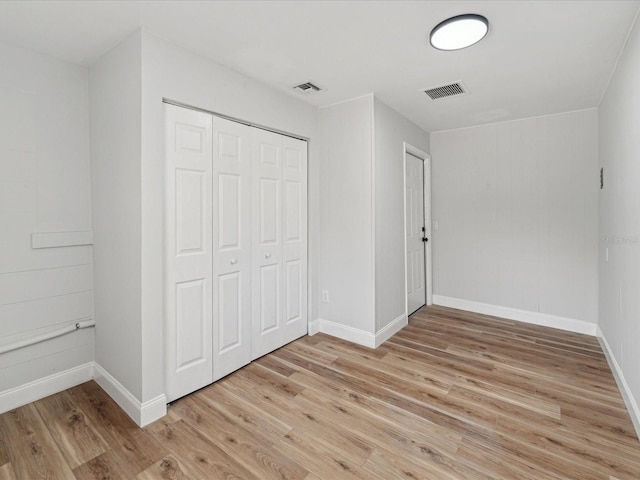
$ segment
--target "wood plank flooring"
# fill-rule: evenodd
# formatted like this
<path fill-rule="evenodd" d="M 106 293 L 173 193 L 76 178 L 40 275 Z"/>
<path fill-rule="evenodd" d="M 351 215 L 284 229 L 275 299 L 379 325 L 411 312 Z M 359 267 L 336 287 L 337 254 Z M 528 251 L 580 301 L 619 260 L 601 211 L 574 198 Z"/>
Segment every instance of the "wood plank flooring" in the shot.
<path fill-rule="evenodd" d="M 439 307 L 427 307 L 412 317 L 408 326 L 375 351 L 321 334 L 302 338 L 211 385 L 170 405 L 168 416 L 140 430 L 93 381 L 0 415 L 0 479 L 132 479 L 387 480 L 391 479 L 640 480 L 640 445 L 609 367 L 596 338 Z"/>

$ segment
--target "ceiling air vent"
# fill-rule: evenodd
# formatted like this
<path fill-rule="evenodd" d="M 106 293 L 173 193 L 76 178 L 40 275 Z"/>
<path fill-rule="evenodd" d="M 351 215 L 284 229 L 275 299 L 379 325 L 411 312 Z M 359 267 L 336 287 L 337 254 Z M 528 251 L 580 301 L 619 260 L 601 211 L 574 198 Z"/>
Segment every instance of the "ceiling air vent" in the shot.
<path fill-rule="evenodd" d="M 460 82 L 450 84 L 425 90 L 423 91 L 433 100 L 441 99 L 447 97 L 461 95 L 468 93 L 464 87 Z"/>
<path fill-rule="evenodd" d="M 293 88 L 294 89 L 306 94 L 316 93 L 322 91 L 322 88 L 313 83 L 309 81 L 309 82 L 302 83 L 297 85 L 294 85 Z"/>

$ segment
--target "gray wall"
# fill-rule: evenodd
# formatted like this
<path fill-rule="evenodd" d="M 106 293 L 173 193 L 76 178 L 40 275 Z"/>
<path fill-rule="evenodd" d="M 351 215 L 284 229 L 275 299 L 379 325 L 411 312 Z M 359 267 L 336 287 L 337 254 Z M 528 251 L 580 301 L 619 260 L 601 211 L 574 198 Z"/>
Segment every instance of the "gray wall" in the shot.
<path fill-rule="evenodd" d="M 594 324 L 597 320 L 598 275 L 597 254 L 598 167 L 597 110 L 577 112 L 533 118 L 463 129 L 431 133 L 433 203 L 433 222 L 439 223 L 439 229 L 433 231 L 434 295 L 442 296 L 555 316 Z"/>
<path fill-rule="evenodd" d="M 369 95 L 318 110 L 318 123 L 320 143 L 320 239 L 319 290 L 328 290 L 330 302 L 319 304 L 319 318 L 349 328 L 373 334 L 375 326 L 373 300 L 374 293 L 373 262 L 373 190 L 372 179 L 373 117 L 373 96 Z"/>
<path fill-rule="evenodd" d="M 103 56 L 90 70 L 91 104 L 91 147 L 94 229 L 94 263 L 96 334 L 96 363 L 117 380 L 137 398 L 141 399 L 141 330 L 140 326 L 141 308 L 141 200 L 140 189 L 141 175 L 140 162 L 141 140 L 141 36 L 136 34 Z"/>
<path fill-rule="evenodd" d="M 0 43 L 0 345 L 9 344 L 70 325 L 77 321 L 92 318 L 92 246 L 63 246 L 56 248 L 32 249 L 31 234 L 42 232 L 88 232 L 92 229 L 89 147 L 88 69 Z M 32 346 L 0 355 L 0 412 L 18 397 L 1 395 L 13 388 L 93 362 L 93 329 L 86 329 Z M 65 388 L 64 381 L 59 381 L 53 388 Z M 89 365 L 84 375 L 91 375 Z M 21 397 L 25 403 L 34 399 Z"/>
<path fill-rule="evenodd" d="M 425 152 L 429 153 L 429 134 L 381 101 L 376 98 L 374 104 L 374 179 L 375 283 L 375 303 L 376 331 L 380 330 L 399 317 L 406 314 L 405 259 L 404 255 L 405 243 L 404 220 L 404 141 Z"/>
<path fill-rule="evenodd" d="M 599 260 L 599 326 L 611 350 L 620 375 L 627 386 L 628 401 L 637 429 L 640 433 L 640 410 L 637 405 L 640 398 L 640 159 L 640 47 L 640 28 L 635 25 L 599 109 L 600 143 L 600 161 L 604 171 L 604 189 L 600 191 L 599 228 L 600 239 Z"/>

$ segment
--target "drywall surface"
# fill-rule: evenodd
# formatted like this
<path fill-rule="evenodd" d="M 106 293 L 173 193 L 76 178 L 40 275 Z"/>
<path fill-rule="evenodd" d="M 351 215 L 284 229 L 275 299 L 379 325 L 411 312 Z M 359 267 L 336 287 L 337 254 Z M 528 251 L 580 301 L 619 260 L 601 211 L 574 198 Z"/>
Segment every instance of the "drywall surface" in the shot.
<path fill-rule="evenodd" d="M 616 373 L 625 385 L 625 392 L 636 429 L 640 432 L 640 348 L 640 230 L 640 136 L 640 93 L 638 86 L 640 79 L 640 29 L 636 22 L 599 109 L 600 165 L 603 169 L 604 187 L 600 192 L 599 225 L 599 327 L 609 346 L 616 365 Z"/>
<path fill-rule="evenodd" d="M 591 110 L 526 119 L 471 128 L 431 133 L 433 204 L 433 229 L 434 297 L 439 296 L 541 314 L 553 324 L 556 320 L 587 322 L 585 330 L 595 331 L 598 307 L 598 217 L 598 127 L 597 110 Z"/>
<path fill-rule="evenodd" d="M 377 98 L 374 102 L 374 209 L 375 277 L 375 302 L 376 332 L 406 313 L 405 261 L 404 193 L 404 142 L 429 153 L 429 134 L 388 106 Z"/>
<path fill-rule="evenodd" d="M 32 248 L 32 233 L 82 232 L 88 237 L 92 228 L 90 186 L 88 69 L 0 43 L 0 345 L 7 345 L 92 318 L 92 254 L 90 245 L 65 246 L 65 241 L 57 248 Z M 93 361 L 93 329 L 91 328 L 0 355 L 0 394 L 46 377 L 64 372 Z"/>
<path fill-rule="evenodd" d="M 110 51 L 90 68 L 91 123 L 91 149 L 94 228 L 94 264 L 96 335 L 96 362 L 140 401 L 142 397 L 142 380 L 141 277 L 141 169 L 140 165 L 141 143 L 141 36 L 136 34 Z"/>
<path fill-rule="evenodd" d="M 320 263 L 319 289 L 327 292 L 329 302 L 320 302 L 319 317 L 325 321 L 362 332 L 375 333 L 373 244 L 373 96 L 369 95 L 318 110 L 318 122 L 320 141 Z"/>

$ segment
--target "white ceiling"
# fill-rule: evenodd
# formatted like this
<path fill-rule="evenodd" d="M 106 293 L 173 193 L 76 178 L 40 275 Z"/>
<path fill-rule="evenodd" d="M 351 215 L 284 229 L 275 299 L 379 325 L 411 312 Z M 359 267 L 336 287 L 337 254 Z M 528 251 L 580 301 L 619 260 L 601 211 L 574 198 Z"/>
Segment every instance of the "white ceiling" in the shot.
<path fill-rule="evenodd" d="M 428 131 L 432 131 L 593 107 L 598 105 L 640 5 L 640 1 L 539 1 L 446 1 L 49 1 L 0 1 L 0 41 L 35 50 L 67 61 L 89 66 L 116 44 L 141 27 L 194 52 L 320 107 L 371 92 Z M 439 52 L 428 45 L 429 30 L 445 18 L 462 13 L 480 13 L 490 20 L 490 34 L 476 46 L 456 52 Z M 461 80 L 471 94 L 433 101 L 419 90 Z M 291 90 L 290 85 L 311 80 L 327 90 L 309 97 Z"/>

